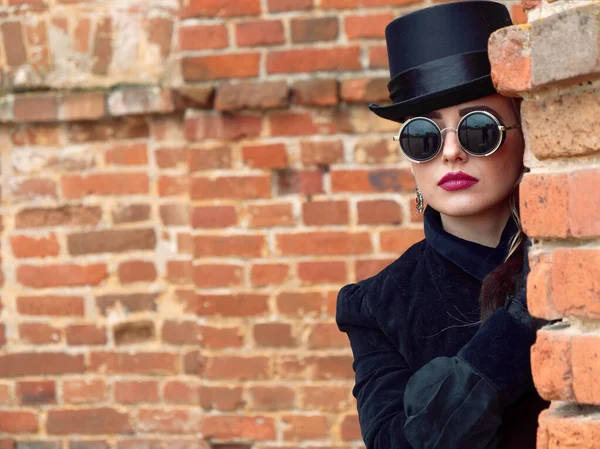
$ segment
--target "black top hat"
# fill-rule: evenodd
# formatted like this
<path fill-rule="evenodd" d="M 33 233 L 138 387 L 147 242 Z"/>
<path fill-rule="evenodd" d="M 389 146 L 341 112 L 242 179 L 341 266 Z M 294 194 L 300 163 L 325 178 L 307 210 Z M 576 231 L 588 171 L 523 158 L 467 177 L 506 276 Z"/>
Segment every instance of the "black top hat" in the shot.
<path fill-rule="evenodd" d="M 503 4 L 485 0 L 470 0 L 442 4 L 418 10 L 397 18 L 388 24 L 385 31 L 391 80 L 388 87 L 393 104 L 386 106 L 371 104 L 370 109 L 381 117 L 400 122 L 408 115 L 416 115 L 483 97 L 496 92 L 491 79 L 487 48 L 489 36 L 497 29 L 512 25 L 509 11 Z"/>

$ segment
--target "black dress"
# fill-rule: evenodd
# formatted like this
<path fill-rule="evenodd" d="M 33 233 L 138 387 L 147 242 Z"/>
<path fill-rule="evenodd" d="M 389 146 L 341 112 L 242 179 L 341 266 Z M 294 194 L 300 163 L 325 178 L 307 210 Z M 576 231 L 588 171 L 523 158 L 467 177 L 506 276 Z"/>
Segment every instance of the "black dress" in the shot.
<path fill-rule="evenodd" d="M 531 379 L 530 348 L 535 340 L 535 328 L 527 324 L 521 312 L 512 307 L 497 309 L 482 326 L 479 322 L 479 295 L 483 278 L 503 262 L 507 254 L 509 239 L 518 229 L 511 218 L 506 225 L 499 246 L 491 248 L 458 238 L 443 230 L 438 212 L 428 206 L 424 215 L 425 239 L 413 246 L 376 276 L 342 288 L 338 295 L 336 318 L 339 329 L 348 334 L 354 357 L 355 384 L 353 393 L 357 400 L 361 431 L 368 449 L 440 448 L 485 449 L 505 447 L 534 449 L 538 413 L 550 404 L 537 396 Z"/>

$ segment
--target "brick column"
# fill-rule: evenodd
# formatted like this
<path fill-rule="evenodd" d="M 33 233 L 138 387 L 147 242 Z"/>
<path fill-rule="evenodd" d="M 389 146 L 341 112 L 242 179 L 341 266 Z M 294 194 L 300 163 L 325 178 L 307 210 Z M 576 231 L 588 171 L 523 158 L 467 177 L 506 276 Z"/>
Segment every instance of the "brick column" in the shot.
<path fill-rule="evenodd" d="M 539 417 L 538 449 L 561 447 L 598 448 L 600 433 L 600 271 L 600 168 L 600 45 L 600 7 L 598 3 L 558 1 L 552 2 L 522 1 L 530 23 L 500 30 L 490 38 L 490 55 L 494 80 L 498 90 L 507 95 L 523 97 L 522 118 L 526 144 L 525 164 L 531 169 L 521 184 L 521 214 L 524 231 L 535 240 L 530 258 L 532 270 L 528 282 L 528 305 L 533 315 L 548 319 L 563 319 L 558 323 L 540 330 L 531 352 L 534 381 L 540 395 L 554 403 Z"/>

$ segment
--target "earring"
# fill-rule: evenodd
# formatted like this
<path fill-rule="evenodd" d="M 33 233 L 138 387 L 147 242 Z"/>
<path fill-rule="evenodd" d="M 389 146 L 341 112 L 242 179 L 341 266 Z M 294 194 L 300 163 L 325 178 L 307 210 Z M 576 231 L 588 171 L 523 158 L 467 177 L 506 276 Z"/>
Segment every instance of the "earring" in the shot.
<path fill-rule="evenodd" d="M 424 209 L 423 204 L 423 197 L 418 187 L 416 189 L 416 198 L 415 202 L 416 204 L 416 208 L 419 213 L 422 213 Z"/>

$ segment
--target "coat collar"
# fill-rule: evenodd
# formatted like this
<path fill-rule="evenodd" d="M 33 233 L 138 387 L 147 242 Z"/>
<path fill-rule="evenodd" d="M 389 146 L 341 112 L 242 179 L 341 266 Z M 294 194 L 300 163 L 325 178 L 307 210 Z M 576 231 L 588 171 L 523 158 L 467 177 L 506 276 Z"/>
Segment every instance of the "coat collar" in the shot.
<path fill-rule="evenodd" d="M 481 281 L 492 271 L 503 263 L 508 251 L 509 240 L 518 230 L 517 226 L 513 219 L 509 219 L 502 233 L 500 242 L 497 247 L 493 248 L 459 238 L 447 232 L 443 229 L 439 212 L 427 205 L 424 215 L 424 230 L 427 243 L 439 254 L 455 264 L 472 276 Z"/>

